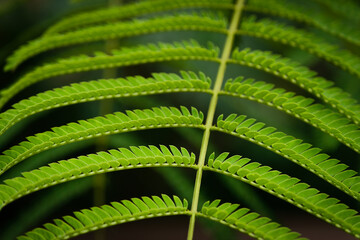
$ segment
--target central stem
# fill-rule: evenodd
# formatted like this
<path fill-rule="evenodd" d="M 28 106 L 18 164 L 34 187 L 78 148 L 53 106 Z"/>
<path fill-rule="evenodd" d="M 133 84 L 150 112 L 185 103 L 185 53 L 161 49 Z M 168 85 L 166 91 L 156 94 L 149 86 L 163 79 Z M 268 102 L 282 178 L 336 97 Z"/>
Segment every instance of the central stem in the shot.
<path fill-rule="evenodd" d="M 203 169 L 205 162 L 206 156 L 210 135 L 210 130 L 213 124 L 214 117 L 217 104 L 218 100 L 218 95 L 221 89 L 225 74 L 227 60 L 229 59 L 233 45 L 234 38 L 237 30 L 245 0 L 237 0 L 231 22 L 222 54 L 220 63 L 216 79 L 213 90 L 213 93 L 208 110 L 203 138 L 202 140 L 199 158 L 194 190 L 193 195 L 191 211 L 191 215 L 188 232 L 188 240 L 192 240 L 193 238 L 195 224 L 195 220 L 198 206 L 202 176 Z"/>

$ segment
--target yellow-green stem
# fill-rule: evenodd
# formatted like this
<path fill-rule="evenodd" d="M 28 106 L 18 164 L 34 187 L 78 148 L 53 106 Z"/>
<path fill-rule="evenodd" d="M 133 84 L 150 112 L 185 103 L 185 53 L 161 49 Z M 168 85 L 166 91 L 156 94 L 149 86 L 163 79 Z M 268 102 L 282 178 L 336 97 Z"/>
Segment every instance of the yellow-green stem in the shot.
<path fill-rule="evenodd" d="M 202 141 L 199 158 L 198 164 L 198 168 L 195 181 L 195 185 L 193 195 L 190 221 L 188 231 L 188 240 L 192 240 L 194 232 L 195 222 L 199 199 L 203 168 L 204 167 L 207 150 L 210 136 L 210 130 L 213 124 L 216 107 L 218 100 L 218 95 L 221 89 L 222 84 L 224 79 L 226 68 L 226 63 L 230 56 L 236 31 L 237 31 L 239 21 L 240 21 L 241 14 L 244 4 L 244 0 L 237 0 L 231 22 L 222 54 L 220 63 L 216 79 L 213 90 L 213 95 L 210 102 L 207 115 L 205 129 Z"/>

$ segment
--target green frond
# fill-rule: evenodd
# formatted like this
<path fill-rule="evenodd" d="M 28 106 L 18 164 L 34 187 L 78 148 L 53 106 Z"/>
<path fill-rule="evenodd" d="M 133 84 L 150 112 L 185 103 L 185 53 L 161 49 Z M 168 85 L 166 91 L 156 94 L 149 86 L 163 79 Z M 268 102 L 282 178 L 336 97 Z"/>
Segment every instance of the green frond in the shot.
<path fill-rule="evenodd" d="M 283 227 L 279 224 L 271 221 L 272 220 L 266 217 L 261 217 L 259 213 L 253 212 L 249 212 L 249 208 L 239 208 L 239 204 L 224 203 L 220 204 L 220 200 L 214 200 L 213 202 L 208 201 L 203 204 L 201 212 L 196 215 L 207 218 L 228 226 L 244 233 L 248 234 L 248 235 L 257 239 L 279 239 L 294 240 L 292 239 L 303 240 L 307 238 L 299 238 L 300 234 L 296 232 L 292 232 L 289 228 Z"/>
<path fill-rule="evenodd" d="M 360 134 L 358 126 L 354 124 L 348 119 L 341 114 L 321 104 L 312 104 L 314 99 L 304 97 L 300 95 L 296 95 L 292 92 L 288 92 L 284 89 L 278 88 L 274 88 L 273 84 L 260 81 L 255 81 L 252 79 L 246 79 L 239 77 L 234 80 L 231 79 L 226 82 L 224 89 L 220 94 L 243 98 L 263 103 L 269 106 L 274 107 L 291 115 L 318 128 L 324 132 L 329 134 L 337 139 L 344 144 L 356 151 L 360 153 Z"/>
<path fill-rule="evenodd" d="M 263 0 L 249 0 L 245 6 L 246 11 L 261 13 L 277 16 L 300 22 L 316 27 L 324 31 L 358 46 L 360 46 L 360 30 L 350 26 L 345 22 L 339 21 L 333 21 L 332 17 L 329 16 L 319 11 L 315 11 L 311 9 L 305 7 L 292 1 L 280 0 L 267 0 L 267 4 L 263 4 Z"/>
<path fill-rule="evenodd" d="M 351 1 L 342 1 L 322 0 L 315 0 L 315 2 L 317 2 L 322 5 L 326 7 L 338 15 L 348 19 L 349 20 L 357 22 L 359 25 L 360 21 L 360 14 L 359 16 L 360 9 L 359 5 L 355 4 L 355 2 Z"/>
<path fill-rule="evenodd" d="M 68 105 L 104 99 L 127 97 L 135 96 L 156 94 L 176 92 L 210 92 L 210 84 L 211 80 L 202 73 L 196 74 L 192 72 L 186 72 L 182 71 L 180 76 L 176 74 L 160 73 L 154 73 L 152 78 L 146 78 L 139 76 L 115 79 L 105 79 L 94 81 L 77 83 L 67 86 L 44 92 L 23 100 L 18 103 L 14 104 L 12 108 L 0 114 L 0 135 L 12 126 L 21 120 L 27 117 L 43 111 Z"/>
<path fill-rule="evenodd" d="M 160 148 L 153 146 L 148 147 L 144 146 L 125 148 L 120 148 L 117 150 L 110 150 L 107 152 L 100 152 L 96 154 L 60 161 L 56 163 L 52 163 L 47 166 L 28 172 L 22 172 L 23 176 L 5 180 L 0 186 L 0 209 L 17 199 L 23 196 L 42 189 L 62 183 L 89 176 L 99 174 L 115 171 L 148 167 L 165 167 L 169 166 L 176 167 L 187 167 L 196 168 L 195 161 L 195 156 L 192 152 L 191 154 L 184 148 L 179 149 L 174 146 L 168 147 L 161 145 Z"/>
<path fill-rule="evenodd" d="M 31 239 L 35 240 L 42 239 L 52 240 L 59 239 L 66 239 L 93 231 L 111 226 L 143 219 L 158 217 L 178 215 L 189 215 L 188 204 L 186 199 L 182 200 L 176 196 L 170 197 L 162 193 L 161 197 L 155 196 L 150 197 L 134 198 L 130 200 L 124 200 L 120 202 L 112 202 L 111 205 L 104 205 L 100 207 L 92 207 L 92 208 L 74 212 L 74 216 L 66 216 L 61 219 L 55 219 L 53 223 L 44 224 L 43 228 L 37 228 L 26 233 L 27 234 L 18 238 L 19 239 Z"/>
<path fill-rule="evenodd" d="M 1 91 L 0 108 L 11 98 L 23 89 L 30 85 L 48 78 L 71 73 L 110 68 L 156 62 L 180 60 L 193 60 L 214 61 L 218 61 L 218 55 L 219 49 L 210 43 L 207 49 L 199 45 L 196 41 L 193 40 L 188 42 L 163 43 L 143 45 L 129 48 L 123 48 L 119 50 L 113 50 L 111 55 L 101 52 L 97 52 L 92 56 L 82 55 L 58 60 L 58 62 L 46 64 L 26 74 L 7 89 Z"/>
<path fill-rule="evenodd" d="M 360 238 L 360 231 L 358 221 L 360 217 L 356 211 L 341 203 L 337 199 L 328 197 L 328 194 L 320 193 L 316 188 L 311 188 L 308 184 L 300 182 L 299 179 L 291 177 L 276 170 L 272 170 L 270 167 L 262 165 L 247 158 L 243 158 L 237 154 L 228 158 L 228 153 L 223 153 L 215 158 L 214 154 L 210 155 L 207 166 L 204 169 L 227 175 L 240 180 L 278 197 L 342 229 Z"/>
<path fill-rule="evenodd" d="M 63 19 L 48 29 L 45 34 L 47 35 L 76 29 L 84 26 L 104 23 L 123 19 L 130 18 L 153 13 L 172 10 L 179 10 L 189 8 L 199 8 L 206 9 L 204 8 L 217 9 L 231 9 L 233 5 L 231 0 L 199 0 L 195 1 L 191 0 L 174 0 L 170 1 L 164 0 L 150 0 L 122 6 L 100 9 L 89 12 L 82 13 Z"/>
<path fill-rule="evenodd" d="M 81 120 L 76 123 L 71 123 L 59 127 L 55 127 L 50 131 L 39 133 L 34 136 L 27 137 L 27 141 L 23 141 L 18 145 L 14 146 L 3 152 L 3 155 L 0 155 L 0 174 L 16 164 L 30 157 L 43 151 L 70 143 L 112 134 L 149 129 L 177 127 L 195 127 L 202 128 L 203 114 L 192 107 L 191 112 L 186 108 L 182 106 L 180 110 L 173 107 L 161 107 L 156 108 L 141 110 L 126 111 L 126 114 L 118 112 L 101 117 L 97 117 L 86 120 Z"/>
<path fill-rule="evenodd" d="M 357 99 L 316 72 L 292 59 L 267 51 L 256 50 L 264 47 L 262 42 L 303 50 L 360 78 L 360 59 L 358 52 L 360 45 L 360 8 L 355 1 L 312 0 L 308 2 L 285 0 L 145 0 L 130 1 L 114 0 L 91 3 L 81 0 L 77 6 L 58 8 L 59 12 L 78 12 L 61 18 L 42 35 L 22 45 L 13 42 L 3 49 L 20 47 L 6 59 L 5 71 L 14 70 L 37 55 L 46 56 L 51 60 L 9 77 L 15 80 L 0 91 L 0 108 L 6 108 L 0 115 L 0 144 L 4 148 L 0 154 L 0 209 L 10 210 L 9 221 L 2 226 L 7 229 L 0 238 L 12 238 L 20 233 L 19 240 L 69 239 L 89 232 L 123 223 L 158 217 L 181 215 L 189 220 L 187 240 L 192 240 L 199 219 L 212 226 L 232 228 L 257 239 L 304 240 L 298 233 L 253 211 L 259 206 L 256 192 L 280 199 L 360 239 L 360 215 L 355 205 L 360 199 L 360 176 L 355 163 L 343 163 L 309 143 L 243 115 L 218 116 L 216 123 L 214 118 L 219 110 L 221 97 L 229 96 L 251 100 L 280 110 L 311 125 L 316 134 L 320 130 L 326 133 L 315 137 L 330 149 L 342 143 L 339 159 L 351 158 L 360 152 L 360 105 Z M 57 191 L 64 191 L 65 185 L 74 183 L 69 193 L 76 190 L 76 181 L 93 180 L 95 207 L 78 211 L 23 234 L 28 222 L 22 225 L 21 220 L 24 213 L 34 218 L 34 225 L 39 219 L 25 208 L 14 212 L 6 206 L 21 199 L 36 200 L 27 195 L 43 190 L 55 191 L 39 202 L 44 205 L 36 212 L 39 216 L 62 201 L 66 194 L 61 192 L 58 198 L 47 205 L 43 202 L 55 197 Z M 130 169 L 167 171 L 161 176 L 185 199 L 167 195 L 137 197 L 101 206 L 105 200 L 107 176 L 112 172 L 125 173 Z M 240 138 L 259 145 L 260 149 L 273 151 L 283 163 L 298 164 L 314 180 L 326 185 L 322 192 L 305 182 L 300 172 L 297 178 L 245 157 L 224 152 L 219 155 L 208 152 L 217 148 L 214 131 Z M 30 136 L 22 135 L 20 140 L 12 139 L 39 116 L 46 111 L 89 101 L 73 122 L 52 124 L 58 126 Z M 138 134 L 124 134 L 136 131 L 161 131 L 156 129 L 178 132 L 185 141 L 200 152 L 198 160 L 190 150 L 172 145 L 142 146 Z M 283 83 L 283 79 L 314 95 L 310 97 L 274 87 L 278 85 L 236 76 L 224 83 L 225 77 L 235 75 L 236 64 L 253 70 L 257 69 L 274 77 Z M 253 201 L 247 208 L 221 200 L 205 201 L 208 189 L 202 187 L 207 172 L 221 177 L 216 185 L 230 191 L 235 189 L 235 194 L 242 202 Z M 204 121 L 204 114 L 193 107 L 163 107 L 169 104 L 146 95 L 169 93 L 173 102 L 197 103 L 208 110 Z M 114 113 L 118 98 L 138 107 L 146 105 L 158 106 L 150 109 L 132 109 Z M 235 45 L 246 35 L 261 42 L 244 42 L 255 50 Z M 188 35 L 194 35 L 202 43 L 214 35 L 217 44 L 200 45 L 196 40 L 191 40 Z M 68 57 L 56 60 L 49 50 L 65 50 Z M 136 69 L 146 64 L 161 68 L 164 73 L 154 73 L 149 69 Z M 117 39 L 134 38 L 141 45 L 131 44 L 122 45 Z M 90 80 L 92 73 L 103 76 L 85 82 L 74 75 L 86 75 Z M 295 56 L 304 62 L 314 60 L 302 51 Z M 81 120 L 87 110 L 99 113 L 97 117 Z M 45 81 L 54 78 L 60 81 L 54 90 Z M 101 50 L 76 56 L 66 51 L 89 52 L 89 48 Z M 234 231 L 227 235 L 214 230 L 216 237 L 230 239 Z M 192 92 L 194 99 L 181 95 L 178 99 L 177 92 Z M 175 68 L 188 67 L 188 72 L 172 73 Z M 336 196 L 325 193 L 329 183 Z M 188 170 L 195 175 L 182 183 Z M 60 80 L 66 78 L 74 84 L 64 86 Z M 32 85 L 45 89 L 32 94 Z M 193 73 L 195 68 L 203 68 L 203 72 Z M 215 84 L 205 74 L 216 77 Z M 87 155 L 73 156 L 83 150 Z M 189 208 L 187 200 L 189 196 L 193 199 Z M 130 76 L 134 71 L 141 75 Z M 205 61 L 195 65 L 193 61 Z M 231 148 L 237 148 L 234 140 Z M 145 103 L 138 96 L 146 98 Z M 93 106 L 92 101 L 100 101 Z"/>
<path fill-rule="evenodd" d="M 337 87 L 332 87 L 333 83 L 321 77 L 317 76 L 316 72 L 310 70 L 287 58 L 284 58 L 279 55 L 266 51 L 256 50 L 252 51 L 248 48 L 239 51 L 237 48 L 233 52 L 232 59 L 229 60 L 230 63 L 238 64 L 258 69 L 282 78 L 295 84 L 320 98 L 321 99 L 335 108 L 357 124 L 360 124 L 360 106 L 355 99 L 350 96 L 350 94 Z"/>
<path fill-rule="evenodd" d="M 330 159 L 329 155 L 321 153 L 321 149 L 312 147 L 311 144 L 304 143 L 299 139 L 281 132 L 276 131 L 276 129 L 272 127 L 265 127 L 265 123 L 257 122 L 252 118 L 247 119 L 243 114 L 239 116 L 232 114 L 224 120 L 222 115 L 219 116 L 216 126 L 212 127 L 212 130 L 215 130 L 233 135 L 257 144 L 282 156 L 297 164 L 315 174 L 336 187 L 358 200 L 360 200 L 360 186 L 359 181 L 360 177 L 356 176 L 357 172 L 349 169 L 347 165 L 342 163 L 336 159 Z"/>
<path fill-rule="evenodd" d="M 310 24 L 312 23 L 312 21 L 309 16 L 307 16 L 303 12 L 305 11 L 302 9 L 297 8 L 295 4 L 283 1 L 277 0 L 270 0 L 266 2 L 269 3 L 265 5 L 261 0 L 249 0 L 245 6 L 245 10 L 250 12 L 261 13 L 277 16 L 278 16 L 296 21 L 303 22 Z"/>
<path fill-rule="evenodd" d="M 174 31 L 207 31 L 225 33 L 227 32 L 226 26 L 227 24 L 225 19 L 210 13 L 205 13 L 201 14 L 192 14 L 172 15 L 143 20 L 138 20 L 116 23 L 110 23 L 103 25 L 90 27 L 62 34 L 46 35 L 30 42 L 20 48 L 12 55 L 7 60 L 7 64 L 5 67 L 5 71 L 13 70 L 24 61 L 37 54 L 52 49 L 77 44 L 126 37 L 141 35 L 157 32 Z"/>
<path fill-rule="evenodd" d="M 16 215 L 16 224 L 13 224 L 13 220 L 2 224 L 2 230 L 0 233 L 0 239 L 16 239 L 17 236 L 22 234 L 30 229 L 34 226 L 34 223 L 40 222 L 48 218 L 49 214 L 53 213 L 68 203 L 71 203 L 75 198 L 85 194 L 89 191 L 91 191 L 92 185 L 92 178 L 78 180 L 69 184 L 65 184 L 55 189 L 51 189 L 51 190 L 44 193 L 40 196 L 36 198 L 36 204 L 32 205 L 31 204 L 31 208 L 22 208 Z"/>
<path fill-rule="evenodd" d="M 339 49 L 338 45 L 332 45 L 312 34 L 308 32 L 267 19 L 256 20 L 253 16 L 249 18 L 243 19 L 238 34 L 251 36 L 270 40 L 302 49 L 328 61 L 357 76 L 360 77 L 360 58 L 357 56 L 346 50 Z"/>

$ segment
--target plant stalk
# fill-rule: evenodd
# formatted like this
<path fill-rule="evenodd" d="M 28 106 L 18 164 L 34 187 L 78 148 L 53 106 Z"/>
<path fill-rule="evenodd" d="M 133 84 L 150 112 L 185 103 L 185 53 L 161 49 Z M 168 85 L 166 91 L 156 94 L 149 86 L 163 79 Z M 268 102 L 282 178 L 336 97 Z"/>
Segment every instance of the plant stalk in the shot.
<path fill-rule="evenodd" d="M 229 59 L 232 49 L 235 35 L 237 30 L 245 0 L 237 0 L 231 22 L 222 54 L 220 63 L 216 79 L 213 90 L 213 93 L 208 110 L 203 138 L 202 140 L 198 164 L 198 169 L 196 174 L 195 185 L 193 195 L 191 211 L 192 213 L 190 219 L 188 231 L 188 235 L 187 240 L 192 240 L 194 232 L 195 224 L 196 214 L 198 210 L 198 205 L 203 169 L 205 162 L 208 145 L 210 137 L 210 128 L 212 127 L 216 108 L 218 100 L 218 96 L 221 89 L 225 74 L 227 60 Z"/>

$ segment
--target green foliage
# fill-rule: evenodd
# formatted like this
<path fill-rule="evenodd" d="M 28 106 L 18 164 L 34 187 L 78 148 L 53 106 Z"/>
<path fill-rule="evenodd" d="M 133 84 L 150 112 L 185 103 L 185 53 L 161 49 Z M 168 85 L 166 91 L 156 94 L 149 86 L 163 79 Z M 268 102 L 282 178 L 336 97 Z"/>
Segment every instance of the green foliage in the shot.
<path fill-rule="evenodd" d="M 187 108 L 183 107 L 180 110 L 173 107 L 170 108 L 163 107 L 150 109 L 127 111 L 126 114 L 119 112 L 86 120 L 81 120 L 77 123 L 70 123 L 64 126 L 56 127 L 49 131 L 41 133 L 28 137 L 27 140 L 5 151 L 0 157 L 0 163 L 1 169 L 1 174 L 11 167 L 27 158 L 46 150 L 74 142 L 107 135 L 139 130 L 158 128 L 181 127 L 202 127 L 203 114 L 194 108 L 191 109 L 191 113 Z"/>
<path fill-rule="evenodd" d="M 177 92 L 205 92 L 210 91 L 210 79 L 200 72 L 199 76 L 191 72 L 182 72 L 181 77 L 175 74 L 170 74 L 162 73 L 158 74 L 154 73 L 152 78 L 145 78 L 140 76 L 132 77 L 128 77 L 125 79 L 105 79 L 87 82 L 77 83 L 45 92 L 21 101 L 13 105 L 13 108 L 6 111 L 0 114 L 1 134 L 17 122 L 24 118 L 49 109 L 80 103 L 98 100 L 116 98 L 155 94 Z"/>
<path fill-rule="evenodd" d="M 56 202 L 53 193 L 45 194 L 36 210 L 42 214 L 34 215 L 34 226 L 29 226 L 29 221 L 8 221 L 1 226 L 8 229 L 1 237 L 11 237 L 17 223 L 23 234 L 17 239 L 66 239 L 115 225 L 151 218 L 184 215 L 189 221 L 188 240 L 193 240 L 198 219 L 207 219 L 201 223 L 206 227 L 209 221 L 216 224 L 211 230 L 216 232 L 223 225 L 258 239 L 306 239 L 289 228 L 273 221 L 266 208 L 281 209 L 274 200 L 281 200 L 288 207 L 296 207 L 360 239 L 360 216 L 356 208 L 360 199 L 359 153 L 360 149 L 360 106 L 355 91 L 359 89 L 360 67 L 360 40 L 358 4 L 351 0 L 340 2 L 328 0 L 296 1 L 286 0 L 145 0 L 134 3 L 125 3 L 88 10 L 65 17 L 48 27 L 43 35 L 19 47 L 7 60 L 3 72 L 16 71 L 17 75 L 6 73 L 14 82 L 0 90 L 0 138 L 2 150 L 0 157 L 0 214 L 21 201 L 26 201 L 50 188 L 61 191 Z M 85 206 L 89 198 L 85 192 L 93 175 L 94 207 L 76 211 L 70 217 L 69 210 L 47 218 L 56 218 L 53 223 L 42 224 L 39 219 L 50 209 L 61 208 L 61 200 L 76 193 L 76 181 L 83 180 L 81 191 L 84 198 L 73 202 Z M 234 192 L 239 182 L 257 190 L 253 192 L 245 188 L 236 189 L 238 203 L 221 203 L 226 191 Z M 118 200 L 109 205 L 96 199 L 107 199 L 108 195 Z M 31 214 L 30 207 L 23 203 L 18 212 Z M 251 194 L 254 204 L 241 194 Z M 217 181 L 220 175 L 231 181 Z M 123 175 L 126 181 L 113 180 Z M 98 189 L 109 188 L 108 194 Z M 134 181 L 128 171 L 137 176 Z M 109 179 L 105 185 L 103 176 Z M 0 10 L 8 7 L 0 5 Z"/>
<path fill-rule="evenodd" d="M 180 150 L 173 146 L 170 146 L 171 152 L 167 147 L 162 145 L 160 149 L 154 146 L 146 147 L 142 146 L 138 147 L 131 147 L 130 150 L 125 148 L 117 150 L 111 150 L 107 153 L 101 152 L 87 156 L 83 156 L 76 159 L 63 160 L 57 163 L 52 163 L 47 167 L 41 167 L 40 169 L 22 173 L 23 177 L 19 177 L 5 180 L 6 185 L 0 185 L 0 192 L 1 208 L 18 198 L 49 186 L 58 184 L 72 180 L 89 176 L 100 173 L 131 169 L 141 168 L 145 167 L 174 166 L 191 167 L 196 168 L 194 154 L 189 154 L 185 148 Z"/>
<path fill-rule="evenodd" d="M 149 218 L 173 215 L 188 214 L 187 205 L 188 205 L 186 200 L 181 200 L 176 196 L 172 199 L 164 194 L 160 197 L 156 196 L 151 197 L 133 198 L 130 200 L 124 200 L 121 202 L 112 202 L 111 205 L 106 205 L 99 207 L 93 207 L 91 210 L 85 209 L 74 213 L 75 217 L 70 216 L 66 216 L 61 219 L 55 219 L 53 224 L 46 224 L 43 226 L 47 229 L 39 228 L 35 229 L 27 233 L 26 236 L 20 236 L 19 239 L 65 239 L 99 229 L 119 224 L 142 219 Z"/>
<path fill-rule="evenodd" d="M 157 62 L 176 60 L 208 60 L 217 61 L 218 49 L 212 45 L 209 44 L 209 48 L 205 48 L 199 45 L 196 41 L 192 40 L 190 43 L 185 41 L 182 43 L 176 42 L 173 44 L 163 43 L 144 45 L 131 48 L 123 48 L 120 50 L 112 50 L 112 54 L 107 54 L 103 52 L 95 52 L 93 56 L 82 55 L 59 60 L 58 62 L 47 64 L 37 68 L 33 71 L 28 73 L 22 77 L 14 84 L 7 89 L 0 92 L 0 107 L 4 106 L 13 96 L 28 86 L 51 77 L 59 76 L 72 73 L 125 66 Z"/>
<path fill-rule="evenodd" d="M 236 48 L 229 62 L 232 63 L 238 64 L 260 69 L 276 76 L 278 76 L 295 84 L 320 98 L 325 102 L 330 104 L 340 112 L 346 115 L 350 119 L 359 125 L 360 121 L 359 117 L 360 111 L 360 106 L 355 99 L 351 98 L 348 93 L 345 92 L 341 89 L 336 87 L 332 87 L 333 83 L 321 77 L 316 76 L 316 72 L 310 70 L 303 66 L 299 66 L 298 63 L 286 58 L 282 58 L 278 55 L 275 55 L 270 52 L 266 52 L 258 50 L 252 51 L 249 49 L 244 49 L 240 51 Z"/>
<path fill-rule="evenodd" d="M 316 216 L 336 226 L 340 226 L 348 232 L 359 235 L 358 222 L 359 216 L 353 216 L 357 213 L 343 204 L 338 204 L 339 199 L 329 198 L 327 194 L 321 193 L 320 194 L 318 189 L 310 188 L 308 184 L 301 183 L 299 179 L 293 178 L 276 170 L 272 170 L 270 167 L 262 165 L 247 158 L 242 158 L 236 155 L 227 159 L 228 153 L 224 153 L 215 158 L 213 154 L 209 158 L 207 169 L 231 176 L 235 178 L 250 184 L 278 197 L 285 200 L 294 205 L 312 214 L 316 214 L 318 211 L 322 213 Z"/>
<path fill-rule="evenodd" d="M 344 49 L 339 49 L 337 45 L 330 44 L 315 35 L 303 30 L 294 28 L 293 27 L 278 23 L 269 19 L 265 19 L 257 20 L 254 16 L 243 20 L 240 27 L 239 34 L 262 38 L 285 44 L 305 50 L 318 56 L 360 77 L 360 61 L 359 57 Z"/>
<path fill-rule="evenodd" d="M 333 136 L 346 145 L 359 152 L 359 133 L 358 126 L 352 123 L 341 114 L 321 104 L 312 104 L 315 100 L 311 98 L 306 98 L 300 95 L 296 95 L 292 92 L 286 92 L 286 90 L 279 88 L 274 89 L 274 85 L 263 82 L 256 82 L 252 79 L 244 79 L 240 77 L 236 79 L 227 81 L 224 90 L 221 94 L 244 98 L 263 103 L 276 108 L 294 116 L 312 125 Z"/>
<path fill-rule="evenodd" d="M 353 44 L 360 45 L 360 39 L 359 41 L 360 32 L 356 25 L 348 25 L 346 21 L 339 19 L 335 22 L 330 18 L 332 18 L 330 14 L 326 14 L 321 11 L 318 11 L 318 8 L 313 8 L 300 3 L 302 1 L 292 1 L 294 2 L 283 0 L 269 0 L 265 6 L 261 0 L 251 0 L 246 7 L 249 11 L 254 12 L 259 12 L 282 17 L 315 26 L 316 27 L 335 36 L 343 39 Z"/>
<path fill-rule="evenodd" d="M 291 232 L 288 228 L 279 226 L 279 224 L 274 222 L 270 222 L 270 219 L 265 217 L 259 217 L 259 214 L 254 212 L 248 213 L 250 209 L 244 208 L 238 209 L 239 204 L 224 203 L 220 205 L 220 200 L 216 200 L 212 202 L 206 202 L 202 207 L 200 216 L 210 217 L 216 221 L 221 221 L 225 224 L 230 226 L 250 235 L 255 238 L 262 239 L 260 238 L 277 239 L 306 239 L 297 237 L 301 234 L 295 232 Z"/>
<path fill-rule="evenodd" d="M 237 116 L 233 113 L 224 120 L 222 115 L 218 118 L 216 127 L 212 127 L 212 129 L 227 133 L 250 141 L 266 148 L 296 163 L 310 171 L 351 195 L 358 200 L 360 199 L 360 191 L 358 182 L 359 176 L 353 177 L 357 173 L 352 170 L 345 170 L 349 167 L 342 163 L 338 164 L 340 161 L 336 159 L 329 159 L 328 154 L 318 153 L 322 150 L 318 148 L 312 148 L 311 144 L 302 142 L 302 140 L 278 131 L 273 127 L 265 127 L 264 123 L 258 122 L 253 118 L 248 118 L 244 115 Z"/>
<path fill-rule="evenodd" d="M 206 8 L 223 9 L 232 8 L 231 0 L 224 0 L 220 1 L 214 0 L 201 0 L 197 1 L 185 0 L 174 0 L 170 2 L 165 0 L 156 0 L 154 1 L 145 1 L 123 6 L 106 8 L 96 10 L 65 18 L 52 26 L 47 30 L 46 34 L 52 34 L 60 32 L 63 32 L 90 25 L 100 24 L 105 22 L 141 16 L 143 15 L 170 10 L 175 10 L 191 8 L 199 8 L 208 9 Z"/>
<path fill-rule="evenodd" d="M 127 22 L 115 23 L 85 28 L 75 31 L 62 34 L 44 36 L 30 43 L 17 51 L 12 57 L 8 59 L 8 64 L 5 68 L 5 70 L 14 70 L 19 64 L 32 56 L 51 49 L 77 44 L 126 37 L 141 35 L 157 32 L 172 31 L 182 31 L 186 30 L 199 31 L 210 31 L 226 33 L 226 23 L 225 19 L 217 19 L 212 16 L 206 16 L 192 15 L 186 14 L 188 15 L 169 16 L 157 18 L 145 21 L 139 21 L 139 20 Z"/>

